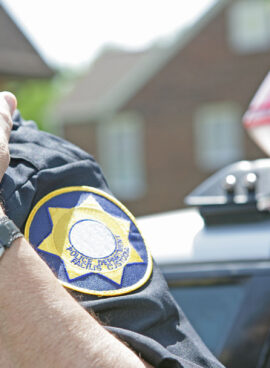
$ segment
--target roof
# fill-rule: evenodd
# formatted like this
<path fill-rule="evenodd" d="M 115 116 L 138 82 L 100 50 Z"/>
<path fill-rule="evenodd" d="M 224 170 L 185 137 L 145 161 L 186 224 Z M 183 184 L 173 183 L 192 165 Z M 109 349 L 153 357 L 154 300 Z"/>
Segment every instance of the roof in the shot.
<path fill-rule="evenodd" d="M 53 76 L 53 70 L 47 65 L 33 46 L 12 18 L 11 16 L 2 4 L 0 0 L 0 51 L 1 49 L 0 58 L 0 75 L 6 75 L 18 77 L 20 76 L 25 77 L 45 78 Z"/>
<path fill-rule="evenodd" d="M 262 221 L 245 222 L 236 224 L 230 224 L 225 222 L 222 224 L 208 227 L 204 225 L 204 221 L 197 209 L 185 209 L 145 216 L 137 219 L 138 226 L 157 263 L 161 266 L 169 265 L 200 264 L 228 262 L 268 261 L 270 257 L 269 231 L 270 215 Z"/>
<path fill-rule="evenodd" d="M 82 76 L 73 89 L 60 103 L 56 112 L 59 120 L 63 123 L 71 123 L 93 120 L 115 112 L 120 109 L 176 55 L 190 42 L 198 35 L 201 31 L 231 0 L 217 0 L 214 4 L 195 24 L 183 33 L 181 32 L 176 40 L 172 45 L 165 47 L 153 47 L 142 52 L 108 51 L 103 53 L 90 68 L 86 75 Z"/>
<path fill-rule="evenodd" d="M 130 85 L 136 82 L 137 76 L 141 74 L 146 67 L 163 50 L 155 48 L 152 48 L 145 51 L 137 52 L 127 52 L 115 49 L 110 49 L 104 50 L 101 54 L 91 66 L 88 72 L 79 79 L 73 89 L 61 102 L 56 114 L 60 117 L 61 121 L 74 122 L 74 116 L 76 116 L 76 121 L 82 121 L 90 117 L 99 116 L 102 112 L 109 111 L 119 104 L 119 98 L 123 94 L 128 95 L 130 92 Z"/>

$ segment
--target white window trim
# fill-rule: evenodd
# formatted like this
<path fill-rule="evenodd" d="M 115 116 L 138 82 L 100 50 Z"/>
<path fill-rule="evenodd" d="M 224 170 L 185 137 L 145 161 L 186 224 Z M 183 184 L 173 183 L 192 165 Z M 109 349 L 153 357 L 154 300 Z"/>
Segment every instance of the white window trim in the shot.
<path fill-rule="evenodd" d="M 97 131 L 98 153 L 98 157 L 105 175 L 114 194 L 119 198 L 123 200 L 135 200 L 144 196 L 146 192 L 146 170 L 145 163 L 144 128 L 144 122 L 139 114 L 132 112 L 124 112 L 98 123 Z M 110 147 L 110 139 L 113 139 L 113 134 L 117 138 L 117 129 L 121 129 L 121 124 L 125 130 L 125 124 L 129 124 L 130 121 L 130 131 L 135 133 L 136 147 L 134 142 L 131 142 L 131 149 L 130 153 L 126 147 L 122 147 L 123 151 L 127 150 L 125 157 L 119 157 L 124 159 L 118 164 L 116 156 L 120 154 L 115 147 Z M 121 178 L 121 163 L 126 176 Z M 126 133 L 128 140 L 128 129 Z M 133 166 L 128 167 L 129 164 Z M 112 168 L 114 164 L 115 169 Z M 124 144 L 128 144 L 126 141 Z"/>
<path fill-rule="evenodd" d="M 269 21 L 270 17 L 270 3 L 262 0 L 242 0 L 234 3 L 229 7 L 227 17 L 227 35 L 229 44 L 236 53 L 244 54 L 262 52 L 266 51 L 270 49 L 270 25 Z M 248 21 L 249 16 L 248 11 L 250 11 L 251 17 L 254 16 L 253 22 L 257 22 L 261 21 L 257 26 L 261 28 L 254 29 L 254 34 L 250 33 L 250 39 L 248 33 L 251 29 L 251 27 L 246 27 L 243 23 L 241 29 L 241 21 Z M 256 23 L 253 25 L 256 26 Z M 252 18 L 250 18 L 251 22 Z"/>
<path fill-rule="evenodd" d="M 244 154 L 243 141 L 243 129 L 241 123 L 241 108 L 236 104 L 229 101 L 223 101 L 221 102 L 209 103 L 199 107 L 195 113 L 194 118 L 194 140 L 195 158 L 198 168 L 204 171 L 209 172 L 214 171 L 226 165 L 239 160 L 243 158 Z M 219 129 L 218 125 L 221 124 L 220 129 L 226 136 L 226 125 L 221 121 L 227 119 L 226 115 L 228 115 L 228 123 L 231 127 L 231 133 L 228 129 L 227 139 L 222 135 L 217 136 L 215 142 L 212 134 Z M 221 120 L 217 120 L 220 116 Z"/>

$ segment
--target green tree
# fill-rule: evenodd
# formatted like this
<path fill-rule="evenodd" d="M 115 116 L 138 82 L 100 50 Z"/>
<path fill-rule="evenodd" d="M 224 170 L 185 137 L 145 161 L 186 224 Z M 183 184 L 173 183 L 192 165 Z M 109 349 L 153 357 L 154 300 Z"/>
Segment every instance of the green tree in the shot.
<path fill-rule="evenodd" d="M 40 129 L 46 130 L 47 125 L 46 118 L 46 112 L 51 102 L 57 97 L 58 93 L 58 89 L 54 80 L 27 80 L 25 81 L 17 81 L 9 82 L 6 88 L 7 89 L 15 94 L 17 98 L 18 102 L 18 107 L 22 115 L 25 119 L 34 120 L 38 125 Z"/>
<path fill-rule="evenodd" d="M 82 74 L 83 70 L 73 70 L 65 70 L 58 71 L 52 79 L 48 80 L 33 80 L 33 79 L 8 82 L 5 89 L 10 91 L 16 95 L 18 102 L 18 107 L 24 119 L 29 120 L 34 120 L 40 129 L 48 131 L 54 131 L 52 123 L 48 118 L 49 116 L 48 112 L 52 105 L 56 105 L 58 100 L 65 94 L 67 93 L 74 83 L 75 80 Z"/>

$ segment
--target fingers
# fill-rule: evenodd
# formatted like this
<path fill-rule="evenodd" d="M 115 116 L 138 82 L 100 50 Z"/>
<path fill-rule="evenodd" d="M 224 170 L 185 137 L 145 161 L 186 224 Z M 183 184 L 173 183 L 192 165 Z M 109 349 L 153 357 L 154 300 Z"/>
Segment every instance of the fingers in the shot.
<path fill-rule="evenodd" d="M 16 98 L 12 93 L 5 91 L 1 93 L 0 94 L 3 95 L 3 96 L 5 100 L 8 105 L 11 115 L 12 116 L 17 106 L 17 102 Z"/>
<path fill-rule="evenodd" d="M 1 180 L 8 166 L 9 162 L 9 154 L 8 143 L 12 126 L 12 116 L 16 108 L 17 104 L 16 97 L 9 92 L 0 92 L 0 180 Z"/>
<path fill-rule="evenodd" d="M 12 93 L 8 92 L 0 92 L 0 127 L 6 135 L 7 140 L 8 139 L 12 128 L 12 116 L 15 110 L 17 105 L 17 101 L 15 96 Z"/>

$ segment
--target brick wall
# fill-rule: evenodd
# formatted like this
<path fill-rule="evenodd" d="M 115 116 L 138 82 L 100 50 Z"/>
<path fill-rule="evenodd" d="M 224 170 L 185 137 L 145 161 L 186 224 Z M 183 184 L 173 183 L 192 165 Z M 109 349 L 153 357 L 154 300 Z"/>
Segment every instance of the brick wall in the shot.
<path fill-rule="evenodd" d="M 81 124 L 75 123 L 77 124 L 68 124 L 64 125 L 64 132 L 63 132 L 66 139 L 77 145 L 87 152 L 91 153 L 92 155 L 96 157 L 97 153 L 97 145 L 95 131 L 95 126 L 94 124 L 84 123 L 79 123 Z"/>

